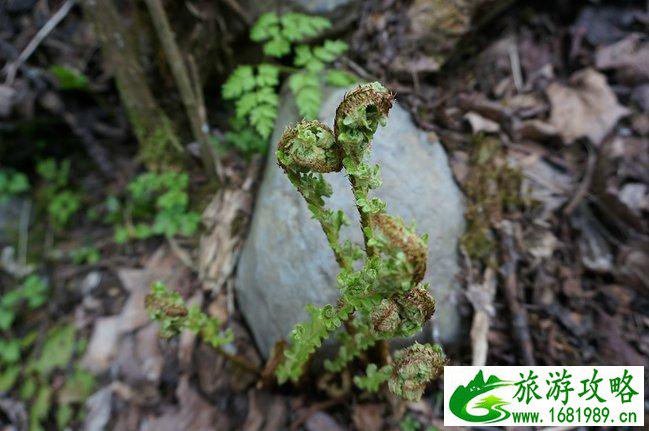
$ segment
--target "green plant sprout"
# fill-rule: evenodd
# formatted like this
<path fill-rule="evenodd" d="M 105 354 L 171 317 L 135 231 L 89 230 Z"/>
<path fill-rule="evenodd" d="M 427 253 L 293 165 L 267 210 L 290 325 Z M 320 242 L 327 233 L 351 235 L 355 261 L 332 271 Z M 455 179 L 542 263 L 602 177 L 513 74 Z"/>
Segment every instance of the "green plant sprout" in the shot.
<path fill-rule="evenodd" d="M 29 310 L 33 310 L 41 306 L 47 301 L 48 295 L 48 286 L 44 279 L 39 276 L 33 274 L 26 277 L 20 286 L 3 294 L 0 298 L 0 331 L 9 330 L 14 322 L 21 309 L 26 308 Z"/>
<path fill-rule="evenodd" d="M 39 190 L 39 201 L 44 203 L 48 216 L 50 224 L 58 229 L 62 229 L 69 223 L 70 219 L 79 209 L 81 205 L 81 199 L 78 193 L 72 191 L 69 187 L 70 161 L 66 159 L 59 163 L 55 160 L 50 158 L 41 161 L 36 165 L 36 170 L 42 180 L 43 185 Z"/>
<path fill-rule="evenodd" d="M 127 187 L 129 194 L 129 199 L 123 204 L 115 196 L 107 198 L 106 205 L 108 214 L 105 220 L 115 225 L 114 241 L 121 244 L 133 239 L 144 239 L 157 235 L 163 235 L 167 237 L 173 237 L 177 235 L 190 236 L 196 232 L 200 224 L 200 214 L 190 211 L 188 190 L 189 180 L 188 174 L 171 171 L 166 171 L 161 173 L 147 172 L 136 177 Z"/>
<path fill-rule="evenodd" d="M 348 49 L 347 44 L 340 40 L 325 39 L 319 46 L 310 46 L 307 42 L 321 36 L 323 32 L 331 27 L 331 22 L 325 18 L 297 13 L 289 13 L 281 15 L 272 12 L 263 14 L 252 28 L 250 34 L 251 39 L 262 44 L 265 55 L 279 59 L 293 54 L 293 63 L 291 67 L 276 63 L 264 62 L 257 65 L 243 65 L 236 68 L 222 87 L 223 99 L 235 101 L 235 115 L 231 122 L 231 130 L 225 134 L 225 141 L 245 152 L 260 152 L 265 149 L 277 116 L 279 101 L 279 91 L 282 75 L 286 77 L 300 115 L 308 119 L 314 119 L 317 115 L 322 101 L 322 87 L 325 82 L 331 85 L 345 87 L 357 82 L 356 77 L 344 71 L 331 68 L 331 64 Z"/>
<path fill-rule="evenodd" d="M 3 294 L 0 298 L 0 332 L 3 336 L 0 340 L 0 393 L 13 392 L 16 397 L 23 400 L 29 412 L 29 429 L 34 431 L 43 430 L 50 416 L 50 412 L 54 411 L 58 429 L 65 429 L 71 421 L 81 419 L 83 401 L 90 395 L 94 386 L 94 377 L 90 373 L 74 367 L 70 369 L 69 365 L 75 354 L 81 353 L 81 344 L 77 341 L 75 327 L 70 324 L 63 324 L 52 327 L 43 335 L 41 326 L 21 334 L 14 323 L 20 319 L 25 325 L 29 325 L 30 312 L 42 313 L 42 307 L 49 298 L 49 290 L 46 281 L 38 275 L 33 274 L 26 277 L 19 286 Z"/>
<path fill-rule="evenodd" d="M 245 359 L 227 351 L 224 346 L 233 342 L 234 336 L 231 329 L 222 330 L 223 323 L 218 318 L 209 316 L 200 310 L 197 305 L 187 306 L 179 293 L 169 289 L 163 282 L 155 282 L 151 288 L 151 293 L 145 297 L 145 306 L 151 320 L 158 322 L 161 329 L 161 334 L 165 339 L 179 335 L 182 331 L 187 330 L 195 334 L 211 346 L 220 354 L 244 370 L 256 374 L 260 373 L 257 367 Z"/>
<path fill-rule="evenodd" d="M 170 338 L 179 334 L 185 329 L 195 333 L 214 348 L 233 342 L 233 334 L 231 330 L 221 331 L 222 322 L 217 318 L 209 316 L 202 312 L 197 305 L 187 306 L 179 293 L 168 289 L 164 283 L 158 281 L 152 285 L 151 292 L 145 299 L 146 308 L 150 318 L 160 324 L 161 335 L 166 338 Z"/>
<path fill-rule="evenodd" d="M 0 169 L 0 204 L 6 203 L 13 197 L 28 191 L 30 186 L 26 175 L 22 173 L 7 169 Z"/>
<path fill-rule="evenodd" d="M 440 346 L 416 344 L 396 352 L 392 361 L 387 346 L 387 339 L 413 336 L 434 313 L 435 303 L 426 284 L 421 283 L 426 270 L 427 250 L 427 236 L 419 237 L 412 226 L 405 225 L 402 220 L 385 212 L 386 204 L 370 193 L 381 185 L 380 167 L 368 164 L 371 141 L 379 125 L 385 125 L 394 96 L 378 82 L 359 86 L 347 94 L 337 110 L 333 130 L 319 121 L 303 121 L 285 131 L 278 145 L 277 154 L 278 163 L 307 204 L 315 219 L 319 222 L 340 267 L 337 284 L 341 294 L 337 305 L 328 304 L 322 307 L 307 306 L 310 320 L 296 325 L 290 335 L 290 343 L 276 372 L 279 382 L 298 381 L 312 355 L 328 337 L 336 335 L 340 344 L 337 358 L 325 361 L 324 367 L 331 372 L 340 372 L 364 351 L 377 346 L 382 364 L 368 364 L 366 376 L 356 376 L 355 383 L 362 389 L 375 392 L 386 381 L 391 392 L 405 400 L 419 400 L 427 383 L 437 377 L 445 362 L 445 356 Z M 325 207 L 325 199 L 331 196 L 333 190 L 322 174 L 340 171 L 344 168 L 349 179 L 359 214 L 364 241 L 364 248 L 347 241 L 341 243 L 339 235 L 341 227 L 350 223 L 342 211 L 333 211 Z"/>

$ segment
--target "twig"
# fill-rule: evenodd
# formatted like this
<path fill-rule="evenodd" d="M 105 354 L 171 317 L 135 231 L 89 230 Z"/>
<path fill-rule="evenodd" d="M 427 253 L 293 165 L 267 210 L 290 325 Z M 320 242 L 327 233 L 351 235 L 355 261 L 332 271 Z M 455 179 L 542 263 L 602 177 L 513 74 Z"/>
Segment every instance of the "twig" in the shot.
<path fill-rule="evenodd" d="M 66 16 L 75 4 L 77 0 L 67 0 L 59 9 L 56 13 L 52 15 L 41 29 L 36 34 L 20 54 L 16 60 L 7 64 L 3 70 L 6 75 L 6 79 L 5 84 L 10 85 L 13 83 L 17 71 L 22 65 L 33 53 L 41 43 L 51 32 Z"/>
<path fill-rule="evenodd" d="M 587 195 L 592 182 L 596 164 L 597 164 L 597 155 L 592 147 L 588 144 L 586 144 L 587 154 L 587 162 L 586 171 L 580 183 L 577 188 L 575 193 L 567 205 L 565 206 L 563 211 L 565 215 L 570 215 L 577 207 Z"/>
<path fill-rule="evenodd" d="M 193 135 L 200 145 L 201 151 L 201 157 L 208 176 L 213 177 L 217 174 L 215 166 L 215 157 L 210 145 L 208 134 L 208 126 L 201 120 L 205 111 L 204 107 L 199 106 L 198 97 L 191 82 L 187 66 L 184 61 L 162 4 L 160 0 L 145 0 L 146 4 L 175 81 L 188 116 Z M 197 89 L 201 86 L 195 83 Z"/>
<path fill-rule="evenodd" d="M 220 354 L 226 359 L 230 361 L 234 364 L 240 368 L 245 371 L 256 375 L 260 375 L 260 369 L 242 357 L 234 354 L 229 353 L 221 347 L 217 347 L 216 351 Z"/>
<path fill-rule="evenodd" d="M 83 126 L 75 113 L 66 110 L 63 114 L 63 118 L 72 130 L 74 134 L 80 138 L 92 160 L 96 163 L 103 175 L 108 178 L 113 179 L 118 173 L 112 161 L 112 157 L 102 145 L 94 136 L 90 129 Z"/>
<path fill-rule="evenodd" d="M 503 260 L 502 271 L 504 278 L 504 294 L 512 319 L 513 335 L 520 346 L 522 356 L 525 365 L 535 365 L 535 359 L 533 353 L 533 348 L 528 323 L 528 318 L 526 310 L 521 304 L 518 297 L 517 267 L 519 258 L 514 249 L 513 234 L 513 227 L 510 221 L 504 220 L 500 229 Z"/>
<path fill-rule="evenodd" d="M 508 51 L 510 62 L 510 66 L 512 71 L 513 81 L 517 92 L 521 92 L 524 85 L 522 73 L 521 68 L 520 59 L 517 45 L 515 40 L 510 43 L 508 47 Z"/>
<path fill-rule="evenodd" d="M 493 304 L 496 288 L 496 280 L 494 271 L 491 267 L 487 267 L 482 281 L 477 281 L 470 284 L 467 295 L 475 311 L 470 332 L 472 348 L 472 366 L 484 366 L 486 362 L 488 350 L 488 337 L 490 326 L 490 320 L 494 313 Z"/>
<path fill-rule="evenodd" d="M 26 266 L 27 262 L 28 236 L 29 232 L 29 222 L 31 211 L 31 200 L 25 200 L 21 208 L 19 227 L 18 260 L 21 266 Z"/>
<path fill-rule="evenodd" d="M 253 22 L 252 21 L 251 17 L 248 15 L 237 1 L 238 0 L 223 0 L 229 7 L 235 11 L 246 24 L 246 25 L 251 26 Z"/>

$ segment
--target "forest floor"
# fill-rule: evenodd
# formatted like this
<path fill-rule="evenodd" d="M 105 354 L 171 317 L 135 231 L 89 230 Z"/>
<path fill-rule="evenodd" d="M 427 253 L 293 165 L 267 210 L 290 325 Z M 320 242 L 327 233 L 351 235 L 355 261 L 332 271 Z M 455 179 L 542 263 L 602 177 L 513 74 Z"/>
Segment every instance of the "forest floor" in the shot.
<path fill-rule="evenodd" d="M 646 31 L 649 19 L 644 2 L 572 2 L 572 6 L 558 6 L 553 2 L 518 2 L 464 38 L 440 71 L 435 66 L 437 59 L 412 46 L 408 0 L 366 1 L 354 25 L 343 34 L 351 47 L 343 63 L 362 78 L 380 81 L 393 91 L 421 129 L 438 136 L 448 154 L 452 170 L 467 199 L 467 231 L 461 244 L 462 280 L 466 296 L 461 306 L 476 318 L 462 349 L 450 356 L 450 364 L 625 365 L 649 365 L 649 44 Z M 5 294 L 17 276 L 35 271 L 25 263 L 38 262 L 36 271 L 47 276 L 50 292 L 44 310 L 2 335 L 18 337 L 35 331 L 34 350 L 41 354 L 50 330 L 72 323 L 74 344 L 64 370 L 82 368 L 93 373 L 91 388 L 84 396 L 66 391 L 62 371 L 54 371 L 43 384 L 52 386 L 48 396 L 81 412 L 72 423 L 89 429 L 148 430 L 207 429 L 279 430 L 404 429 L 442 428 L 441 382 L 436 382 L 420 403 L 399 403 L 348 391 L 336 397 L 307 382 L 299 388 L 274 387 L 269 378 L 245 372 L 187 333 L 169 341 L 159 339 L 157 326 L 149 321 L 143 301 L 151 283 L 159 279 L 228 324 L 235 331 L 234 352 L 262 368 L 263 362 L 235 303 L 232 272 L 246 229 L 238 229 L 218 252 L 228 268 L 217 292 L 203 289 L 200 238 L 169 241 L 155 238 L 115 245 L 111 226 L 101 221 L 107 196 L 120 192 L 141 169 L 137 149 L 109 70 L 102 69 L 97 39 L 77 8 L 72 8 L 10 80 L 0 81 L 0 167 L 17 169 L 36 179 L 35 160 L 51 157 L 71 160 L 70 186 L 83 193 L 81 216 L 63 230 L 53 230 L 35 216 L 37 205 L 22 199 L 0 215 L 0 230 L 17 227 L 14 237 L 1 234 L 0 293 Z M 239 226 L 248 226 L 263 161 L 261 156 L 246 157 L 233 153 L 222 157 L 233 192 L 211 190 L 196 159 L 190 169 L 190 195 L 197 196 L 205 224 L 213 226 L 233 208 Z M 0 58 L 6 66 L 12 65 L 57 8 L 47 9 L 48 2 L 14 0 L 0 6 Z M 0 392 L 0 429 L 21 429 L 27 421 L 26 402 L 17 391 Z M 81 91 L 51 84 L 52 65 L 72 64 L 90 78 Z M 209 84 L 205 93 L 208 106 L 218 105 L 215 84 Z M 82 246 L 96 249 L 99 258 L 73 257 Z M 58 413 L 46 412 L 54 424 Z"/>

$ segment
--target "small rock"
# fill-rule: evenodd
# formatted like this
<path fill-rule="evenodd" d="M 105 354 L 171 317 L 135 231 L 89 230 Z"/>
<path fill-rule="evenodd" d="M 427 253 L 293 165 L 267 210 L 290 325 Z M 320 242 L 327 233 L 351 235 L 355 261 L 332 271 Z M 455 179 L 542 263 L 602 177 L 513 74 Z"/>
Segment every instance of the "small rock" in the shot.
<path fill-rule="evenodd" d="M 334 283 L 339 270 L 319 224 L 314 221 L 303 200 L 277 165 L 275 157 L 275 145 L 286 126 L 298 120 L 294 104 L 285 99 L 280 108 L 263 181 L 259 191 L 249 234 L 241 255 L 235 285 L 238 301 L 262 354 L 267 357 L 275 342 L 287 336 L 294 325 L 308 317 L 304 307 L 310 303 L 319 306 L 336 301 L 340 294 Z M 459 343 L 463 338 L 459 336 L 461 323 L 457 305 L 460 286 L 456 279 L 458 271 L 457 252 L 458 240 L 464 230 L 464 208 L 462 194 L 453 179 L 444 150 L 439 143 L 429 141 L 426 134 L 415 127 L 407 112 L 395 103 L 386 127 L 378 129 L 372 147 L 372 162 L 380 164 L 383 184 L 376 195 L 386 201 L 389 212 L 400 216 L 407 222 L 415 220 L 418 232 L 430 234 L 427 278 L 438 303 L 434 324 L 434 332 L 444 344 Z M 326 204 L 330 207 L 344 210 L 351 220 L 351 226 L 344 227 L 341 236 L 362 243 L 357 213 L 347 178 L 342 172 L 326 175 L 333 188 L 333 194 Z M 331 125 L 337 107 L 344 95 L 344 89 L 326 94 L 319 118 Z M 424 331 L 427 338 L 432 338 L 433 330 Z"/>
<path fill-rule="evenodd" d="M 335 27 L 341 27 L 348 24 L 359 16 L 355 12 L 361 4 L 360 0 L 271 0 L 262 2 L 251 0 L 240 0 L 241 8 L 247 11 L 254 19 L 258 18 L 261 14 L 272 11 L 289 12 L 299 12 L 316 15 L 322 15 L 332 20 Z"/>

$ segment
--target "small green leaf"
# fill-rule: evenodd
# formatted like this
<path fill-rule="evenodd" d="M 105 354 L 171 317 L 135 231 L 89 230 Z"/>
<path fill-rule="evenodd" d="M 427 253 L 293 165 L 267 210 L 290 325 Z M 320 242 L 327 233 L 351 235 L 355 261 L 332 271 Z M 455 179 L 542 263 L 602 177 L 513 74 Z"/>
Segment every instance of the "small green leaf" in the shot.
<path fill-rule="evenodd" d="M 18 362 L 20 358 L 20 352 L 21 348 L 19 339 L 10 339 L 6 340 L 0 340 L 0 358 L 2 361 L 2 363 L 8 364 L 12 364 Z"/>
<path fill-rule="evenodd" d="M 61 430 L 65 429 L 72 419 L 73 418 L 74 412 L 71 406 L 67 404 L 59 405 L 59 406 L 56 412 L 56 421 L 58 429 Z"/>
<path fill-rule="evenodd" d="M 360 80 L 356 76 L 347 72 L 340 70 L 328 70 L 326 78 L 327 83 L 333 86 L 346 88 L 350 86 L 355 83 L 356 83 Z"/>
<path fill-rule="evenodd" d="M 238 66 L 222 87 L 222 95 L 224 99 L 234 99 L 239 97 L 244 93 L 252 90 L 255 86 L 255 80 L 252 67 L 250 66 Z"/>
<path fill-rule="evenodd" d="M 66 367 L 72 358 L 74 353 L 75 341 L 75 329 L 73 325 L 69 324 L 53 328 L 49 331 L 40 356 L 33 365 L 33 368 L 42 375 L 47 375 L 56 368 L 62 368 Z"/>
<path fill-rule="evenodd" d="M 20 374 L 21 367 L 19 365 L 16 365 L 5 368 L 4 371 L 0 375 L 0 393 L 7 392 L 13 387 L 17 380 Z"/>
<path fill-rule="evenodd" d="M 40 387 L 37 393 L 36 397 L 31 405 L 30 412 L 30 420 L 33 422 L 41 422 L 45 418 L 46 418 L 49 412 L 51 404 L 51 389 L 45 385 Z"/>
<path fill-rule="evenodd" d="M 63 90 L 84 90 L 88 89 L 89 80 L 83 73 L 73 68 L 60 65 L 52 65 L 49 70 L 56 78 L 59 88 Z"/>
<path fill-rule="evenodd" d="M 254 41 L 259 42 L 267 39 L 271 37 L 279 32 L 279 19 L 278 15 L 274 12 L 269 12 L 261 15 L 257 21 L 251 29 L 250 34 L 250 39 Z"/>
<path fill-rule="evenodd" d="M 319 111 L 322 99 L 322 90 L 316 73 L 302 72 L 293 74 L 289 79 L 289 86 L 294 96 L 300 115 L 307 119 L 315 119 Z"/>
<path fill-rule="evenodd" d="M 264 54 L 274 57 L 279 58 L 284 56 L 290 53 L 291 46 L 289 41 L 281 36 L 276 36 L 278 37 L 274 37 L 264 44 L 263 48 Z"/>
<path fill-rule="evenodd" d="M 273 87 L 278 85 L 279 81 L 279 67 L 271 64 L 263 63 L 258 66 L 257 70 L 257 74 L 256 81 L 258 87 Z"/>

